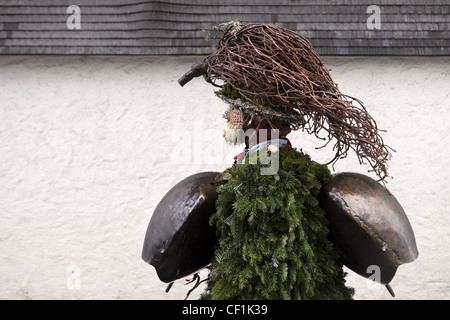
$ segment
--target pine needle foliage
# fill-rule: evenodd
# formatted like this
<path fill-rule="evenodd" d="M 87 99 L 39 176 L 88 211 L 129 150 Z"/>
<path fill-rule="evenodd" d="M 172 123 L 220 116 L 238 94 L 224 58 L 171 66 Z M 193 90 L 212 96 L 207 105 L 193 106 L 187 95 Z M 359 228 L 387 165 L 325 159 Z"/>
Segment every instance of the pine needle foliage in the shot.
<path fill-rule="evenodd" d="M 245 299 L 352 299 L 353 289 L 345 286 L 345 277 L 337 250 L 327 238 L 328 223 L 323 211 L 318 205 L 317 196 L 323 183 L 327 181 L 330 174 L 328 168 L 311 161 L 308 156 L 288 146 L 283 146 L 277 154 L 270 157 L 279 156 L 280 166 L 276 175 L 260 175 L 261 163 L 237 165 L 225 174 L 226 180 L 218 189 L 219 196 L 216 205 L 217 211 L 211 216 L 210 223 L 216 226 L 219 239 L 212 265 L 210 280 L 202 299 Z"/>

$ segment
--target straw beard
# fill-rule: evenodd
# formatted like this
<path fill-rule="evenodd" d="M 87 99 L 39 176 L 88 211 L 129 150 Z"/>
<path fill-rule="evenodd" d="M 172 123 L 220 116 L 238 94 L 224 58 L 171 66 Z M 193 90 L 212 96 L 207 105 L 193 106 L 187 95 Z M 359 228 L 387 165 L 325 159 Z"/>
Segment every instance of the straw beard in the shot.
<path fill-rule="evenodd" d="M 222 116 L 227 120 L 227 128 L 223 131 L 223 136 L 226 142 L 230 145 L 236 145 L 240 144 L 244 142 L 244 132 L 243 128 L 244 120 L 244 116 L 242 112 L 238 109 L 230 105 L 230 106 Z"/>

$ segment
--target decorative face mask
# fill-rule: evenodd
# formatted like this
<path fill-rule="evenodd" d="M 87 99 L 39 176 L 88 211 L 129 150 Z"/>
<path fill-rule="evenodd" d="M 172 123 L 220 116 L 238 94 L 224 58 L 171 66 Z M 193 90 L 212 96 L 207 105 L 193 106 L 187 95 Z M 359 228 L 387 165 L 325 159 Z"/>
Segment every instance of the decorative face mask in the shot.
<path fill-rule="evenodd" d="M 225 112 L 222 117 L 227 120 L 227 127 L 224 131 L 223 136 L 226 142 L 232 145 L 236 145 L 243 142 L 242 136 L 244 132 L 243 131 L 244 115 L 239 109 L 234 107 L 231 105 Z"/>

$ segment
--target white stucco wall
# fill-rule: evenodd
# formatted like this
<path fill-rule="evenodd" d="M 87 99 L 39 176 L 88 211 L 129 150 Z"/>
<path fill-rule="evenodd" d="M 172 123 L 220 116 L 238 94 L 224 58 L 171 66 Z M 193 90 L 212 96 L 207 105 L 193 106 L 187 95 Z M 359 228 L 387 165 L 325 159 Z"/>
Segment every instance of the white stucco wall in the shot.
<path fill-rule="evenodd" d="M 226 106 L 213 95 L 213 88 L 200 78 L 181 88 L 176 81 L 199 57 L 79 57 L 1 56 L 0 64 L 0 299 L 182 299 L 188 289 L 182 281 L 176 282 L 168 295 L 164 291 L 166 285 L 159 281 L 153 268 L 142 261 L 140 255 L 147 224 L 157 203 L 173 185 L 188 175 L 207 170 L 222 170 L 231 164 L 236 151 L 227 148 L 221 136 L 225 121 L 221 116 Z M 400 267 L 392 283 L 398 299 L 450 299 L 450 211 L 449 189 L 450 57 L 324 57 L 325 62 L 342 92 L 362 99 L 380 127 L 388 131 L 383 135 L 386 143 L 395 149 L 389 172 L 395 177 L 387 186 L 404 207 L 415 232 L 420 255 L 415 262 Z M 349 271 L 348 281 L 356 290 L 356 299 L 392 299 L 385 288 L 369 286 L 365 279 Z M 315 161 L 324 162 L 333 156 L 330 148 L 319 152 L 313 149 L 321 142 L 295 131 L 290 136 L 293 145 L 309 153 Z M 353 171 L 365 173 L 368 168 L 359 166 L 356 157 L 351 156 L 336 165 L 335 171 Z M 175 144 L 178 139 L 184 142 L 183 146 Z M 199 290 L 190 297 L 198 297 Z"/>

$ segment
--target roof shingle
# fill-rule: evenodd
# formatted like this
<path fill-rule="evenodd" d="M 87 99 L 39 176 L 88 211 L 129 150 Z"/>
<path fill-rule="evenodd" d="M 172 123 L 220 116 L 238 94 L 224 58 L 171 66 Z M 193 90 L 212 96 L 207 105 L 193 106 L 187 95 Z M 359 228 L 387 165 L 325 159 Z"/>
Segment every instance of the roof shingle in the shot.
<path fill-rule="evenodd" d="M 173 54 L 210 54 L 213 50 L 211 44 L 204 39 L 204 30 L 210 30 L 214 25 L 232 20 L 247 22 L 272 23 L 295 30 L 309 39 L 319 53 L 323 55 L 450 55 L 450 0 L 420 1 L 414 0 L 394 2 L 385 0 L 376 1 L 380 9 L 380 29 L 368 29 L 367 20 L 371 14 L 367 10 L 374 0 L 296 0 L 262 1 L 240 0 L 168 0 L 164 1 L 112 0 L 95 1 L 77 0 L 72 2 L 80 7 L 80 29 L 69 30 L 66 23 L 70 15 L 66 12 L 68 5 L 57 4 L 49 0 L 32 1 L 18 0 L 7 0 L 0 3 L 0 54 L 128 54 L 132 55 Z"/>

